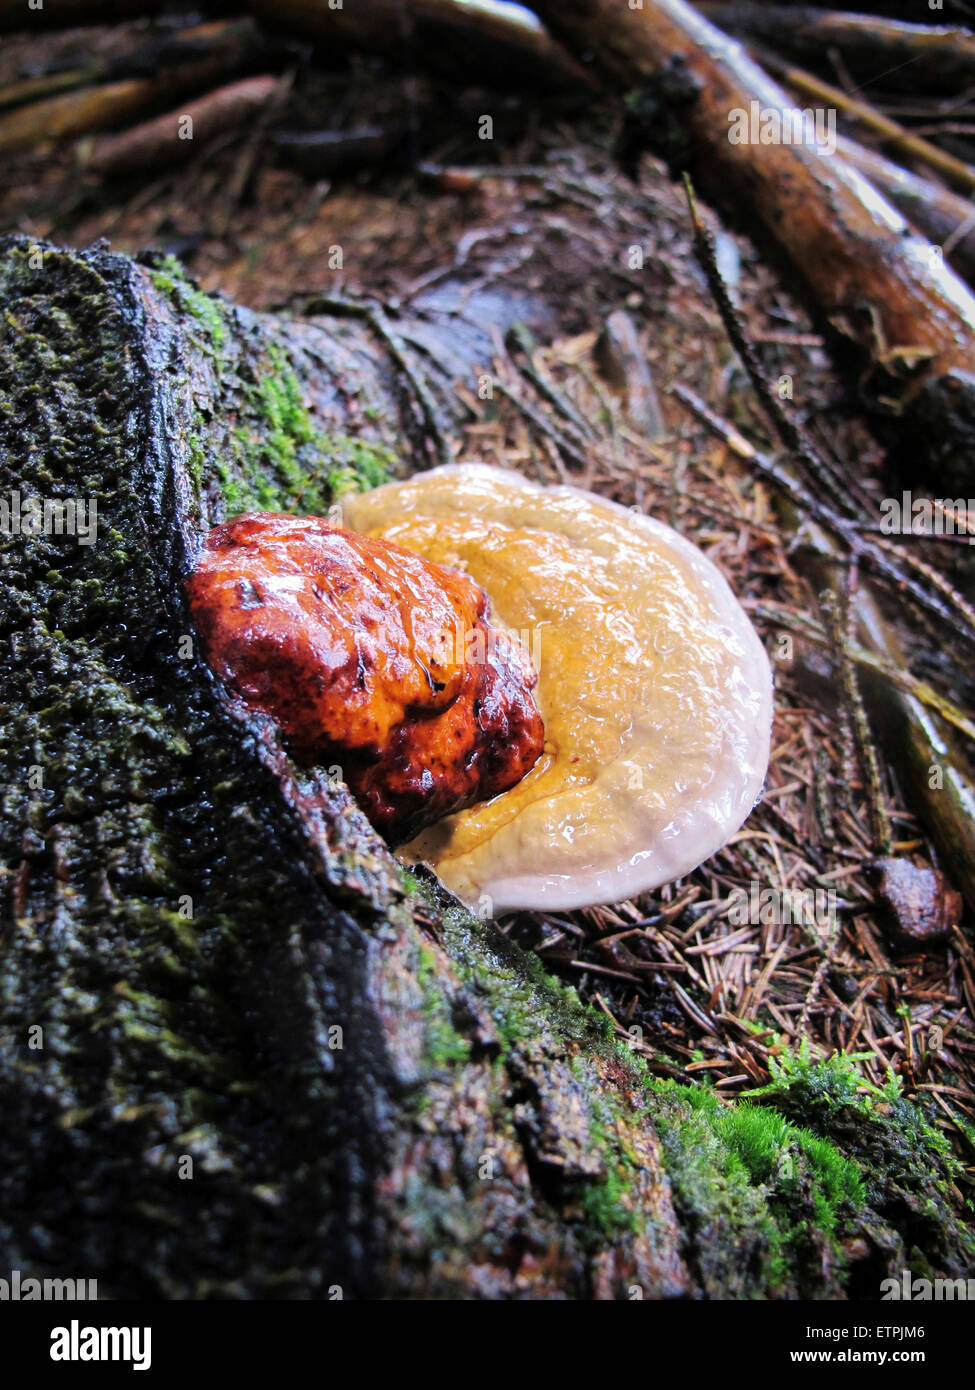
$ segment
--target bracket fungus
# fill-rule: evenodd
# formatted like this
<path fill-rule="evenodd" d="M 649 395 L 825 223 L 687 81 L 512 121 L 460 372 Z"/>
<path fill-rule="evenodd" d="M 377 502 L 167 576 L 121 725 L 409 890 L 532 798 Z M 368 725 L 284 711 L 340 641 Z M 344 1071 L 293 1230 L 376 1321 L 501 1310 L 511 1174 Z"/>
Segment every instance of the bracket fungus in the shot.
<path fill-rule="evenodd" d="M 450 465 L 344 499 L 342 528 L 315 516 L 243 515 L 213 529 L 186 588 L 210 663 L 239 703 L 274 718 L 297 761 L 338 766 L 369 818 L 408 862 L 425 861 L 463 901 L 494 913 L 517 908 L 567 909 L 628 898 L 685 874 L 719 849 L 742 824 L 761 790 L 769 757 L 773 683 L 767 656 L 748 618 L 715 565 L 676 531 L 640 513 L 568 486 L 547 487 L 485 464 Z"/>
<path fill-rule="evenodd" d="M 187 585 L 190 608 L 212 667 L 245 708 L 272 716 L 298 762 L 336 764 L 375 827 L 395 842 L 474 800 L 495 796 L 518 781 L 536 761 L 542 746 L 542 723 L 530 692 L 537 677 L 517 642 L 489 627 L 485 593 L 463 575 L 446 571 L 396 545 L 352 535 L 321 518 L 258 513 L 240 516 L 212 530 Z"/>
<path fill-rule="evenodd" d="M 541 486 L 515 473 L 477 463 L 435 469 L 343 500 L 343 522 L 354 530 L 395 542 L 475 581 L 490 597 L 494 622 L 530 649 L 540 676 L 535 694 L 545 727 L 544 750 L 529 772 L 510 790 L 431 825 L 399 850 L 403 859 L 430 863 L 446 886 L 470 904 L 498 912 L 516 908 L 567 909 L 625 899 L 685 874 L 718 850 L 740 827 L 760 794 L 768 764 L 772 707 L 770 664 L 756 631 L 719 570 L 699 549 L 670 528 L 640 513 L 569 486 Z"/>

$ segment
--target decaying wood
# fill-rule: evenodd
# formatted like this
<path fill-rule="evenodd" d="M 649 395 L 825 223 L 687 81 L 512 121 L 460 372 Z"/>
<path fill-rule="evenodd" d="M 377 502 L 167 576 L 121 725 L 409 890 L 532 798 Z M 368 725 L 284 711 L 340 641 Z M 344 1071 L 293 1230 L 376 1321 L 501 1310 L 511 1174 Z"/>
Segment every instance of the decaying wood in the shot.
<path fill-rule="evenodd" d="M 763 51 L 763 64 L 789 87 L 801 94 L 802 98 L 810 97 L 835 109 L 878 136 L 892 148 L 932 169 L 963 191 L 975 191 L 975 168 L 929 141 L 915 134 L 865 101 L 853 97 L 834 85 L 783 61 Z"/>
<path fill-rule="evenodd" d="M 966 29 L 938 24 L 889 20 L 883 17 L 794 6 L 756 3 L 752 0 L 720 0 L 694 6 L 714 25 L 737 38 L 752 39 L 818 69 L 829 65 L 831 52 L 838 54 L 846 70 L 856 79 L 896 90 L 927 91 L 939 95 L 965 90 L 975 82 L 975 34 Z M 911 16 L 912 21 L 922 17 L 920 6 Z M 928 11 L 933 20 L 937 11 Z"/>
<path fill-rule="evenodd" d="M 607 0 L 542 1 L 536 8 L 552 36 L 574 54 L 570 59 L 548 35 L 510 18 L 487 17 L 447 0 L 370 0 L 364 4 L 332 11 L 320 0 L 277 0 L 261 17 L 314 36 L 320 44 L 367 46 L 387 51 L 422 49 L 424 54 L 477 53 L 479 40 L 500 45 L 512 67 L 517 50 L 538 73 L 549 71 L 588 90 L 590 78 L 629 95 L 632 124 L 644 142 L 657 140 L 674 162 L 694 165 L 703 189 L 733 205 L 737 216 L 758 225 L 790 260 L 823 318 L 857 347 L 868 369 L 863 385 L 868 399 L 897 421 L 890 435 L 911 474 L 938 473 L 952 487 L 963 480 L 963 460 L 975 443 L 975 298 L 921 239 L 906 235 L 906 224 L 857 171 L 809 144 L 731 143 L 729 116 L 752 109 L 792 110 L 790 99 L 735 44 L 680 0 L 649 0 L 638 10 Z M 21 145 L 44 112 L 13 111 L 7 141 Z M 47 114 L 53 133 L 80 125 L 57 106 Z M 119 93 L 112 120 L 122 121 L 124 106 L 138 100 L 132 91 Z M 80 128 L 91 129 L 98 116 L 85 110 Z M 72 93 L 50 100 L 73 101 Z"/>
<path fill-rule="evenodd" d="M 858 0 L 856 7 L 857 13 L 885 16 L 912 23 L 919 20 L 918 8 L 914 0 Z M 936 17 L 940 21 L 952 21 L 972 29 L 975 18 L 975 4 L 970 0 L 940 0 L 935 8 L 929 5 L 922 16 L 925 21 Z M 794 7 L 800 10 L 808 8 L 807 0 L 779 0 L 788 8 Z"/>
<path fill-rule="evenodd" d="M 838 138 L 838 149 L 843 158 L 851 163 L 898 208 L 908 221 L 936 247 L 940 247 L 946 257 L 971 284 L 975 281 L 975 205 L 941 185 L 908 170 L 877 152 L 840 134 Z"/>
<path fill-rule="evenodd" d="M 972 777 L 972 760 L 945 723 L 919 699 L 867 664 L 862 670 L 861 683 L 869 704 L 872 729 L 940 854 L 944 868 L 961 891 L 971 911 L 975 911 L 975 784 Z M 803 541 L 795 553 L 795 562 L 818 591 L 826 586 L 838 605 L 845 601 L 848 563 L 836 541 L 786 502 L 783 509 Z M 907 661 L 903 646 L 885 618 L 877 595 L 869 585 L 859 584 L 854 597 L 852 621 L 863 647 L 889 666 L 906 670 Z"/>
<path fill-rule="evenodd" d="M 154 81 L 143 79 L 129 79 L 75 92 L 69 92 L 15 108 L 0 118 L 0 153 L 8 154 L 47 139 L 58 139 L 85 134 L 94 130 L 113 129 L 143 114 L 161 95 Z"/>
<path fill-rule="evenodd" d="M 963 894 L 970 911 L 975 911 L 975 789 L 971 757 L 964 754 L 957 738 L 940 719 L 916 698 L 870 671 L 863 675 L 863 685 L 872 705 L 874 727 L 881 745 L 903 781 L 904 788 L 941 855 L 942 865 Z M 903 668 L 907 663 L 903 647 L 887 622 L 875 595 L 866 587 L 860 587 L 855 600 L 855 621 L 865 644 L 886 661 Z M 812 532 L 807 535 L 811 549 L 809 564 L 814 570 L 828 555 Z M 834 572 L 831 579 L 835 586 L 842 582 Z"/>
<path fill-rule="evenodd" d="M 274 76 L 264 75 L 246 79 L 211 91 L 204 96 L 111 138 L 106 138 L 94 144 L 87 158 L 87 165 L 91 170 L 104 176 L 120 175 L 147 168 L 163 168 L 191 158 L 201 146 L 216 137 L 241 126 L 264 108 L 275 93 L 279 81 Z"/>
<path fill-rule="evenodd" d="M 0 116 L 0 154 L 8 154 L 45 140 L 64 139 L 117 128 L 157 110 L 180 95 L 206 90 L 248 59 L 247 32 L 203 25 L 195 40 L 185 45 L 194 55 L 187 59 L 178 56 L 171 66 L 163 65 L 148 76 L 134 76 L 100 83 L 96 69 L 94 86 L 82 86 L 23 105 L 17 105 Z"/>
<path fill-rule="evenodd" d="M 474 6 L 454 4 L 454 0 L 369 0 L 335 9 L 325 0 L 249 0 L 249 10 L 270 27 L 284 26 L 332 51 L 353 47 L 382 52 L 395 59 L 435 67 L 456 77 L 460 73 L 477 73 L 480 80 L 504 83 L 531 81 L 540 83 L 543 90 L 555 86 L 588 90 L 593 83 L 586 66 L 575 61 L 542 27 L 516 12 L 500 13 Z"/>
<path fill-rule="evenodd" d="M 915 471 L 940 470 L 941 476 L 958 481 L 975 440 L 975 298 L 921 239 L 909 235 L 903 218 L 846 165 L 808 144 L 734 144 L 729 140 L 730 114 L 752 108 L 792 109 L 793 103 L 735 44 L 679 0 L 649 0 L 636 11 L 607 0 L 541 0 L 536 9 L 551 30 L 575 54 L 588 54 L 604 79 L 645 104 L 645 138 L 660 134 L 666 106 L 684 138 L 677 160 L 691 164 L 702 187 L 739 215 L 755 219 L 790 261 L 824 316 L 856 345 L 883 380 L 882 395 L 897 408 L 902 444 Z M 670 99 L 661 99 L 662 83 L 669 83 Z"/>
<path fill-rule="evenodd" d="M 43 70 L 9 83 L 0 89 L 0 108 L 34 102 L 69 90 L 136 77 L 153 77 L 180 85 L 180 69 L 203 60 L 214 66 L 204 77 L 204 82 L 214 81 L 244 66 L 257 52 L 261 42 L 258 28 L 251 19 L 212 22 L 154 36 L 114 59 L 95 58 L 69 70 L 57 65 L 50 71 Z"/>

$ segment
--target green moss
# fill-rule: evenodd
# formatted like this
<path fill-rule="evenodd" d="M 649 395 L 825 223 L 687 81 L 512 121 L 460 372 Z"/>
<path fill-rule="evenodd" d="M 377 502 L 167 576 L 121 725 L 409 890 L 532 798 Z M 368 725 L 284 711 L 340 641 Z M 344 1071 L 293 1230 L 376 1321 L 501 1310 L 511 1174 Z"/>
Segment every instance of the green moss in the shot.
<path fill-rule="evenodd" d="M 233 433 L 238 481 L 231 488 L 225 466 L 222 477 L 228 514 L 255 509 L 322 514 L 344 493 L 378 485 L 387 478 L 395 455 L 384 446 L 343 435 L 328 435 L 318 428 L 304 402 L 298 378 L 283 349 L 273 344 L 267 350 L 268 365 L 255 384 L 247 389 L 245 420 Z"/>
<path fill-rule="evenodd" d="M 187 438 L 188 462 L 188 468 L 197 496 L 202 489 L 206 456 L 203 441 L 198 433 L 193 433 Z"/>
<path fill-rule="evenodd" d="M 165 256 L 148 272 L 155 287 L 170 298 L 179 312 L 202 330 L 190 339 L 214 363 L 217 393 L 225 387 L 232 396 L 237 425 L 226 433 L 222 445 L 214 445 L 208 420 L 195 404 L 192 408 L 192 424 L 187 436 L 188 470 L 198 497 L 207 485 L 208 456 L 212 458 L 212 473 L 222 493 L 228 517 L 247 511 L 273 510 L 303 514 L 323 514 L 341 494 L 373 487 L 388 479 L 395 453 L 383 443 L 321 430 L 304 400 L 300 381 L 284 345 L 265 334 L 263 354 L 243 380 L 236 374 L 242 366 L 232 350 L 230 316 L 236 311 L 196 288 L 175 256 Z"/>
<path fill-rule="evenodd" d="M 420 885 L 419 881 L 414 874 L 404 868 L 401 871 L 401 880 L 405 890 L 411 896 L 417 896 L 420 891 Z"/>
<path fill-rule="evenodd" d="M 245 471 L 251 478 L 265 475 L 269 469 L 284 487 L 285 497 L 277 500 L 288 510 L 325 511 L 332 500 L 346 492 L 367 489 L 386 480 L 394 457 L 391 450 L 377 444 L 339 434 L 328 435 L 317 428 L 303 400 L 299 380 L 283 349 L 273 345 L 268 348 L 268 369 L 248 393 L 252 417 L 249 429 L 241 428 L 237 433 L 243 452 Z M 276 492 L 272 484 L 265 482 L 267 492 Z"/>
<path fill-rule="evenodd" d="M 572 1034 L 595 1041 L 606 1037 L 602 1019 L 592 1011 L 583 1009 L 576 990 L 560 983 L 546 972 L 537 956 L 512 949 L 486 949 L 483 925 L 464 908 L 430 891 L 430 881 L 425 877 L 421 882 L 426 899 L 443 919 L 446 940 L 453 964 L 461 979 L 470 986 L 488 1008 L 504 1050 L 538 1036 L 540 1015 L 554 1026 L 572 1021 Z"/>
<path fill-rule="evenodd" d="M 964 1268 L 975 1252 L 975 1238 L 954 1216 L 960 1200 L 955 1182 L 960 1170 L 945 1136 L 932 1125 L 919 1106 L 904 1099 L 894 1077 L 881 1087 L 868 1083 L 856 1066 L 863 1056 L 815 1058 L 806 1042 L 796 1051 L 783 1050 L 772 1062 L 772 1082 L 733 1103 L 725 1103 L 708 1087 L 647 1079 L 658 1101 L 650 1107 L 664 1141 L 667 1164 L 683 1220 L 698 1227 L 739 1233 L 732 1243 L 746 1250 L 750 1237 L 739 1221 L 752 1203 L 749 1225 L 766 1249 L 765 1263 L 781 1287 L 802 1288 L 824 1251 L 841 1275 L 844 1266 L 843 1239 L 854 1232 L 875 1231 L 881 1244 L 894 1239 L 885 1219 L 902 1224 L 907 1210 L 913 1230 L 944 1269 Z M 710 1272 L 723 1285 L 734 1271 L 718 1267 Z"/>
<path fill-rule="evenodd" d="M 858 1165 L 841 1154 L 833 1145 L 792 1124 L 776 1111 L 740 1102 L 705 1112 L 714 1131 L 745 1168 L 752 1182 L 763 1187 L 776 1232 L 772 1244 L 780 1277 L 784 1273 L 786 1249 L 823 1238 L 829 1244 L 833 1260 L 840 1265 L 844 1259 L 837 1239 L 844 1220 L 863 1208 L 866 1200 L 865 1185 Z"/>
<path fill-rule="evenodd" d="M 593 1236 L 638 1233 L 642 1226 L 639 1186 L 642 1164 L 639 1153 L 633 1147 L 632 1134 L 639 1117 L 629 1112 L 605 1085 L 589 1085 L 587 1096 L 593 1115 L 589 1128 L 590 1142 L 603 1163 L 603 1175 L 584 1184 L 582 1192 L 582 1206 Z M 586 1081 L 594 1081 L 584 1065 L 581 1070 Z"/>
<path fill-rule="evenodd" d="M 202 291 L 190 281 L 183 266 L 175 256 L 167 255 L 159 260 L 149 273 L 154 286 L 173 300 L 177 308 L 189 315 L 199 323 L 205 334 L 203 346 L 208 350 L 218 354 L 227 342 L 227 328 L 224 318 L 224 310 L 218 300 Z"/>
<path fill-rule="evenodd" d="M 424 1059 L 429 1069 L 440 1070 L 468 1060 L 471 1048 L 470 1042 L 459 1033 L 453 1022 L 451 1002 L 438 984 L 438 970 L 432 951 L 422 943 L 418 950 L 415 977 L 421 992 L 424 1035 Z"/>
<path fill-rule="evenodd" d="M 594 1140 L 608 1158 L 608 1172 L 602 1181 L 587 1184 L 583 1190 L 582 1205 L 587 1220 L 602 1236 L 612 1236 L 616 1234 L 637 1232 L 640 1227 L 639 1213 L 635 1203 L 632 1165 L 616 1154 L 615 1137 L 594 1124 L 591 1132 Z"/>
<path fill-rule="evenodd" d="M 439 893 L 419 870 L 410 879 L 443 923 L 445 941 L 458 976 L 490 1013 L 500 1045 L 497 1067 L 508 1068 L 513 1054 L 529 1057 L 553 1032 L 578 1049 L 569 1065 L 580 1091 L 580 1111 L 590 1117 L 587 1147 L 599 1170 L 562 1183 L 579 1212 L 579 1239 L 593 1247 L 608 1237 L 623 1239 L 639 1227 L 646 1209 L 640 1186 L 646 1159 L 640 1148 L 640 1114 L 653 1123 L 672 1188 L 687 1262 L 702 1290 L 721 1297 L 838 1296 L 846 1276 L 845 1245 L 852 1235 L 871 1229 L 887 1248 L 895 1238 L 876 1207 L 889 1156 L 916 1142 L 939 1163 L 948 1158 L 946 1141 L 890 1082 L 867 1097 L 857 1058 L 814 1059 L 808 1048 L 778 1056 L 771 1086 L 749 1098 L 726 1102 L 708 1085 L 680 1085 L 654 1077 L 641 1057 L 614 1038 L 610 1022 L 581 1005 L 575 991 L 552 980 L 536 957 L 526 957 L 499 941 L 490 929 Z M 967 1240 L 945 1200 L 916 1204 L 935 1242 L 944 1240 L 946 1269 Z M 876 1148 L 848 1143 L 848 1130 L 833 1133 L 823 1111 L 830 1106 L 852 1106 L 882 1125 Z M 600 1080 L 608 1063 L 623 1067 L 635 1092 L 647 1098 L 644 1111 L 634 1111 Z"/>
<path fill-rule="evenodd" d="M 389 479 L 391 470 L 395 462 L 395 452 L 386 446 L 340 434 L 322 436 L 321 447 L 334 462 L 327 476 L 334 498 L 351 491 L 363 491 L 380 485 Z"/>
<path fill-rule="evenodd" d="M 752 1099 L 764 1105 L 772 1105 L 838 1147 L 861 1165 L 868 1202 L 879 1211 L 893 1215 L 909 1209 L 916 1234 L 927 1240 L 945 1263 L 975 1260 L 975 1234 L 956 1224 L 951 1213 L 963 1203 L 957 1186 L 964 1173 L 948 1139 L 919 1104 L 902 1097 L 899 1079 L 891 1076 L 883 1086 L 872 1084 L 856 1068 L 857 1057 L 815 1058 L 806 1042 L 795 1052 L 785 1050 L 771 1063 L 771 1083 L 752 1093 Z"/>
<path fill-rule="evenodd" d="M 868 1105 L 863 1093 L 869 1088 L 856 1064 L 873 1054 L 834 1054 L 826 1058 L 818 1058 L 813 1055 L 808 1040 L 803 1038 L 797 1051 L 779 1044 L 778 1055 L 772 1054 L 769 1059 L 770 1083 L 749 1093 L 753 1097 L 773 1097 L 800 1089 L 807 1092 L 812 1103 Z"/>
<path fill-rule="evenodd" d="M 649 1085 L 656 1098 L 649 1108 L 660 1136 L 663 1155 L 681 1225 L 690 1235 L 686 1257 L 696 1268 L 697 1277 L 707 1294 L 726 1289 L 726 1297 L 747 1297 L 784 1291 L 790 1266 L 788 1246 L 767 1200 L 766 1188 L 755 1180 L 742 1154 L 737 1151 L 726 1128 L 721 1123 L 720 1101 L 707 1087 L 652 1080 Z"/>
<path fill-rule="evenodd" d="M 872 1083 L 857 1069 L 856 1062 L 871 1058 L 873 1054 L 836 1054 L 824 1059 L 812 1055 L 808 1040 L 804 1039 L 797 1050 L 782 1048 L 779 1056 L 770 1056 L 771 1082 L 746 1094 L 751 1098 L 769 1103 L 787 1104 L 791 1111 L 806 1111 L 824 1124 L 834 1112 L 851 1110 L 874 1122 L 880 1119 L 893 1130 L 900 1130 L 913 1147 L 944 1168 L 946 1176 L 952 1179 L 961 1175 L 961 1165 L 954 1156 L 948 1137 L 928 1119 L 921 1107 L 903 1097 L 901 1079 L 891 1072 L 882 1087 Z"/>
<path fill-rule="evenodd" d="M 611 1021 L 582 1005 L 575 990 L 552 979 L 537 958 L 496 943 L 489 947 L 486 927 L 438 892 L 424 873 L 413 874 L 421 896 L 444 922 L 445 942 L 458 975 L 489 1010 L 500 1040 L 501 1056 L 537 1046 L 540 1036 L 554 1030 L 580 1047 L 569 1063 L 589 1122 L 588 1146 L 601 1170 L 572 1184 L 590 1242 L 636 1230 L 642 1205 L 638 1189 L 644 1164 L 638 1141 L 641 1114 L 651 1119 L 658 1133 L 682 1226 L 690 1233 L 689 1260 L 706 1290 L 735 1289 L 739 1296 L 818 1290 L 843 1267 L 842 1242 L 865 1207 L 866 1194 L 861 1164 L 825 1138 L 761 1101 L 724 1102 L 709 1085 L 681 1085 L 655 1077 L 638 1054 L 614 1037 Z M 630 1109 L 600 1079 L 607 1063 L 623 1068 L 636 1094 L 647 1098 L 644 1111 Z M 859 1079 L 851 1064 L 839 1061 L 825 1067 L 831 1085 L 856 1092 Z"/>

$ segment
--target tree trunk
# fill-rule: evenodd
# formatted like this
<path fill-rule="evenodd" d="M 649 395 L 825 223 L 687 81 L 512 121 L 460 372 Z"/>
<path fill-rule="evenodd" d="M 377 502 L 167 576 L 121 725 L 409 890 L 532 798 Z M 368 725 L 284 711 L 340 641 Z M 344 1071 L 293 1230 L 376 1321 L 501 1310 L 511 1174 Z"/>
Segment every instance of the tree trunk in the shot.
<path fill-rule="evenodd" d="M 323 511 L 350 469 L 366 483 L 451 413 L 451 378 L 489 360 L 489 311 L 473 297 L 467 319 L 399 325 L 441 348 L 420 356 L 407 393 L 393 335 L 353 311 L 313 320 L 253 314 L 200 294 L 171 262 L 144 267 L 98 250 L 80 255 L 10 239 L 0 245 L 0 454 L 5 495 L 97 502 L 97 535 L 8 535 L 4 545 L 2 626 L 10 686 L 2 739 L 4 897 L 0 1055 L 0 1236 L 8 1266 L 41 1275 L 97 1277 L 102 1297 L 607 1297 L 877 1296 L 879 1278 L 901 1272 L 915 1246 L 939 1275 L 965 1274 L 975 1246 L 957 1216 L 947 1146 L 904 1102 L 863 1099 L 842 1066 L 791 1059 L 766 1096 L 725 1107 L 707 1090 L 661 1083 L 610 1027 L 488 923 L 472 917 L 427 877 L 404 874 L 340 783 L 295 768 L 268 722 L 238 720 L 195 646 L 182 587 L 209 524 L 244 508 Z M 495 325 L 504 331 L 505 298 L 491 295 Z"/>

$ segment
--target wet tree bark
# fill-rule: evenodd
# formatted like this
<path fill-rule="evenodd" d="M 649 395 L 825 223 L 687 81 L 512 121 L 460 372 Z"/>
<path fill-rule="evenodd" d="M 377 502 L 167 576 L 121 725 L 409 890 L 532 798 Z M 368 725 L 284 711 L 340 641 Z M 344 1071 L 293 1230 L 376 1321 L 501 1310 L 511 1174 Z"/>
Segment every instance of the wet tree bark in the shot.
<path fill-rule="evenodd" d="M 913 1245 L 937 1273 L 959 1277 L 973 1261 L 944 1153 L 895 1106 L 866 1107 L 842 1081 L 812 1085 L 800 1069 L 769 1097 L 789 1121 L 756 1104 L 721 1107 L 702 1091 L 662 1085 L 578 998 L 422 875 L 405 876 L 338 780 L 297 771 L 268 723 L 238 718 L 196 649 L 182 587 L 208 525 L 241 508 L 322 511 L 351 472 L 368 482 L 378 460 L 422 462 L 423 440 L 453 413 L 451 380 L 490 360 L 486 307 L 473 302 L 466 319 L 426 315 L 387 334 L 383 319 L 348 309 L 310 318 L 250 314 L 200 294 L 172 263 L 146 267 L 100 251 L 76 254 L 12 239 L 0 244 L 0 481 L 11 514 L 26 498 L 66 498 L 97 507 L 97 535 L 4 535 L 0 621 L 9 668 L 0 739 L 3 764 L 0 1085 L 0 1260 L 33 1274 L 97 1278 L 101 1297 L 676 1297 L 877 1296 L 877 1280 L 906 1266 Z M 494 323 L 504 331 L 504 299 L 493 298 Z"/>

